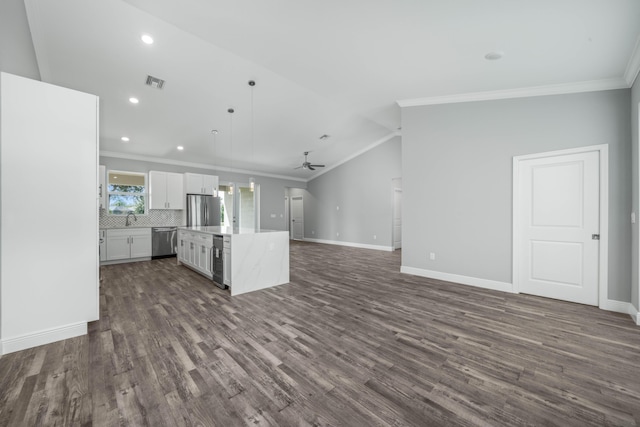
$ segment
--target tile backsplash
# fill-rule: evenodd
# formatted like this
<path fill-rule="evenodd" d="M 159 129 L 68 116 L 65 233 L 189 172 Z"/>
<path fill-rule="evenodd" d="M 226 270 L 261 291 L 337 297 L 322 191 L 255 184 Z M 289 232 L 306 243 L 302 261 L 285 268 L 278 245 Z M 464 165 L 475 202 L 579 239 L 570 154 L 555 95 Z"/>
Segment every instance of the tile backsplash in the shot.
<path fill-rule="evenodd" d="M 133 221 L 133 217 L 130 217 L 131 227 L 145 227 L 168 226 L 180 226 L 185 225 L 186 218 L 183 218 L 184 214 L 184 210 L 155 210 L 151 209 L 147 215 L 137 215 L 137 221 Z M 118 228 L 125 227 L 126 219 L 125 215 L 118 216 L 114 215 L 108 215 L 106 209 L 100 209 L 99 228 Z"/>

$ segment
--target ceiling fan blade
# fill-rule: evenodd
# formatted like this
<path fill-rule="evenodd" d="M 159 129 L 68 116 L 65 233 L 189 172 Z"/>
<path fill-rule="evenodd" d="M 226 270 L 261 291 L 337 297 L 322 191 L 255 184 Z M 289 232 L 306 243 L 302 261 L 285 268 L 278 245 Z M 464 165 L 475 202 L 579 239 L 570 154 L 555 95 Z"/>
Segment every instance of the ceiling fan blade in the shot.
<path fill-rule="evenodd" d="M 325 167 L 325 165 L 312 165 L 310 166 L 317 167 Z"/>
<path fill-rule="evenodd" d="M 299 166 L 292 169 L 295 169 L 293 170 L 303 168 L 303 166 Z"/>
<path fill-rule="evenodd" d="M 312 166 L 316 166 L 314 165 L 308 165 L 307 167 L 308 169 L 313 171 L 314 170 L 316 169 Z"/>

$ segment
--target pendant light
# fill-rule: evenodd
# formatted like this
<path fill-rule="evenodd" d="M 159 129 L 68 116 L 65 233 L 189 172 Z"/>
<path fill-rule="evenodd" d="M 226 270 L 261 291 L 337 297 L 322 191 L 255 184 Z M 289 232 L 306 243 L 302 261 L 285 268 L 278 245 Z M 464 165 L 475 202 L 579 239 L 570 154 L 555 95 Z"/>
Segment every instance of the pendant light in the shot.
<path fill-rule="evenodd" d="M 230 108 L 226 111 L 228 111 L 230 119 L 230 171 L 233 175 L 233 117 L 234 109 Z M 233 195 L 234 187 L 232 182 L 229 186 L 229 195 Z"/>
<path fill-rule="evenodd" d="M 214 161 L 214 165 L 217 160 L 217 154 L 216 150 L 217 142 L 217 138 L 218 130 L 214 129 L 210 131 L 213 135 L 213 143 Z M 218 197 L 218 188 L 214 186 L 213 191 L 213 197 L 216 198 Z"/>
<path fill-rule="evenodd" d="M 248 83 L 251 93 L 251 160 L 254 161 L 254 93 L 253 91 L 256 84 L 254 80 L 250 80 Z M 250 191 L 253 192 L 255 188 L 255 179 L 251 176 L 249 180 L 250 187 Z"/>

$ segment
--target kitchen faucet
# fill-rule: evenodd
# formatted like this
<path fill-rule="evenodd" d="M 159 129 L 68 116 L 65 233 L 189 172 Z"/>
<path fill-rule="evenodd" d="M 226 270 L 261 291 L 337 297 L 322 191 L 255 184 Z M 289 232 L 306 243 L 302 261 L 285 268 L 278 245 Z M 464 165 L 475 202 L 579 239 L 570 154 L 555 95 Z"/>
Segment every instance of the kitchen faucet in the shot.
<path fill-rule="evenodd" d="M 137 221 L 137 218 L 134 212 L 132 211 L 130 211 L 127 213 L 125 226 L 129 226 L 130 225 L 129 216 L 132 215 L 133 215 L 134 219 L 134 221 Z"/>

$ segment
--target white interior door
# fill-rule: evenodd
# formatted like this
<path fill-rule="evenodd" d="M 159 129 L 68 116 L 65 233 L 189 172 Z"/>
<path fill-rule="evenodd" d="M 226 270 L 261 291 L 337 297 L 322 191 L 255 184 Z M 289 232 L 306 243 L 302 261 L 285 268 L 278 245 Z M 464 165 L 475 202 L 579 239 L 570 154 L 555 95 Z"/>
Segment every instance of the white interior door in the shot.
<path fill-rule="evenodd" d="M 402 246 L 402 189 L 396 188 L 394 189 L 393 212 L 393 244 L 394 250 L 400 249 Z"/>
<path fill-rule="evenodd" d="M 521 160 L 519 166 L 519 195 L 520 253 L 519 284 L 520 292 L 569 301 L 598 306 L 599 274 L 599 250 L 600 180 L 599 151 L 589 151 L 580 153 Z"/>
<path fill-rule="evenodd" d="M 304 239 L 304 230 L 303 207 L 303 198 L 300 196 L 296 197 L 291 197 L 291 222 L 292 238 L 296 240 L 300 240 Z"/>

